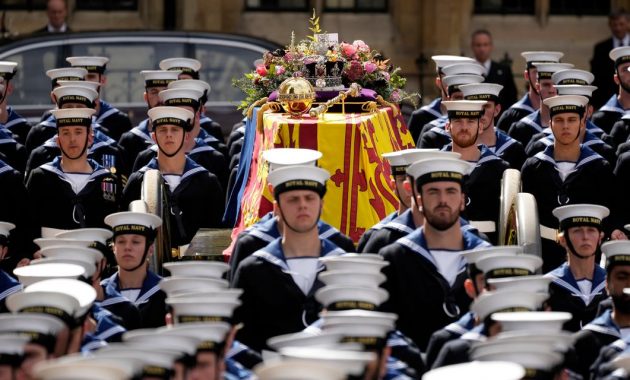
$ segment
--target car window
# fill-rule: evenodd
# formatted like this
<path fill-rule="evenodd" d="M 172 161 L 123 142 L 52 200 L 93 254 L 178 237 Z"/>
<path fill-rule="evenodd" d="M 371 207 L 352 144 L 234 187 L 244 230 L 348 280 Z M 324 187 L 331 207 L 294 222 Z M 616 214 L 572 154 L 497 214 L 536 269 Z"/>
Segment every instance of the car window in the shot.
<path fill-rule="evenodd" d="M 164 58 L 184 56 L 185 44 L 179 43 L 108 43 L 99 44 L 78 44 L 72 46 L 72 55 L 79 56 L 104 56 L 110 58 L 107 68 L 107 82 L 102 91 L 102 98 L 114 104 L 143 102 L 144 83 L 139 71 L 158 69 L 158 62 Z"/>
<path fill-rule="evenodd" d="M 57 67 L 59 56 L 59 46 L 47 46 L 28 50 L 26 50 L 4 58 L 3 60 L 13 61 L 18 63 L 18 71 L 12 82 L 14 86 L 14 91 L 10 98 L 10 104 L 14 105 L 25 104 L 43 106 L 47 106 L 51 105 L 50 93 L 51 89 L 51 80 L 45 75 L 46 71 Z"/>
<path fill-rule="evenodd" d="M 261 52 L 249 50 L 239 47 L 197 44 L 194 58 L 198 59 L 202 64 L 202 71 L 199 78 L 211 84 L 211 93 L 209 97 L 209 101 L 221 101 L 230 102 L 236 104 L 243 99 L 243 94 L 239 89 L 232 86 L 232 78 L 240 78 L 243 74 L 252 70 L 254 61 L 262 57 Z"/>

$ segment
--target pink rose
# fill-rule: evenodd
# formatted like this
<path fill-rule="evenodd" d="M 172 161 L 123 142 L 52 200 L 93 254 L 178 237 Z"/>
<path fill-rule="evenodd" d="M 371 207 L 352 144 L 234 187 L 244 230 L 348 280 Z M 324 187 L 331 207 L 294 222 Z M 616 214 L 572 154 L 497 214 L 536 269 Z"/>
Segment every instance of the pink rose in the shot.
<path fill-rule="evenodd" d="M 390 100 L 394 102 L 400 102 L 401 100 L 401 95 L 400 90 L 396 89 L 391 93 L 390 98 Z"/>
<path fill-rule="evenodd" d="M 353 43 L 353 45 L 359 53 L 368 53 L 370 52 L 370 48 L 369 47 L 364 41 L 360 40 L 355 40 Z"/>
<path fill-rule="evenodd" d="M 364 69 L 366 72 L 367 74 L 372 73 L 377 70 L 377 66 L 375 63 L 368 61 L 364 63 Z"/>
<path fill-rule="evenodd" d="M 381 71 L 380 73 L 386 81 L 389 81 L 390 79 L 390 75 L 389 73 L 385 71 Z"/>
<path fill-rule="evenodd" d="M 267 69 L 264 65 L 260 65 L 256 67 L 256 72 L 261 76 L 266 76 L 267 74 Z"/>
<path fill-rule="evenodd" d="M 277 65 L 276 67 L 275 65 L 275 74 L 278 75 L 283 75 L 281 74 L 285 73 L 285 67 Z"/>
<path fill-rule="evenodd" d="M 357 49 L 351 44 L 345 43 L 341 43 L 340 46 L 340 48 L 344 56 L 350 58 L 356 53 Z"/>

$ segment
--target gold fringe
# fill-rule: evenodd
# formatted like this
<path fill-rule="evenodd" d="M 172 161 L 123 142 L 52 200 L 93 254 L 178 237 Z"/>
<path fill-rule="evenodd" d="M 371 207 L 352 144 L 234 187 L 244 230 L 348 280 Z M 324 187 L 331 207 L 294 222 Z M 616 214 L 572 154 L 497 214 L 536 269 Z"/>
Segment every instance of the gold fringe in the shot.
<path fill-rule="evenodd" d="M 393 103 L 388 102 L 383 99 L 381 95 L 377 96 L 376 100 L 380 105 L 390 107 L 392 110 L 393 116 L 396 117 L 397 117 L 400 111 L 397 105 Z"/>
<path fill-rule="evenodd" d="M 253 112 L 254 108 L 259 106 L 267 102 L 268 98 L 266 97 L 265 97 L 258 100 L 249 106 L 246 112 L 246 114 L 247 118 L 251 119 L 253 115 Z"/>
<path fill-rule="evenodd" d="M 275 112 L 279 112 L 281 111 L 281 107 L 280 103 L 274 102 L 267 102 L 261 106 L 259 111 L 257 114 L 257 131 L 260 133 L 264 132 L 263 131 L 263 119 L 264 113 L 268 111 Z"/>

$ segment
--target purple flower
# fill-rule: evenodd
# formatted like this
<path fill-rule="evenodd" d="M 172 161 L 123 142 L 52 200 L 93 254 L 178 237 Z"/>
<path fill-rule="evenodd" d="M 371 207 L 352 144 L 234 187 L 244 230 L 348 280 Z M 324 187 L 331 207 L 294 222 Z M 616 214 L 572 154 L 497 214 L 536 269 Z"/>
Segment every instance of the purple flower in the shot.
<path fill-rule="evenodd" d="M 377 65 L 374 63 L 370 61 L 366 61 L 368 62 L 364 62 L 363 68 L 368 74 L 372 73 L 377 70 Z"/>
<path fill-rule="evenodd" d="M 402 98 L 402 97 L 401 93 L 399 89 L 395 89 L 391 94 L 390 96 L 390 100 L 394 102 L 400 102 Z"/>
<path fill-rule="evenodd" d="M 390 80 L 390 74 L 386 71 L 380 71 L 380 73 L 385 80 L 388 81 Z"/>
<path fill-rule="evenodd" d="M 275 74 L 278 75 L 283 75 L 281 74 L 285 73 L 285 67 L 278 65 L 276 66 L 275 67 Z"/>

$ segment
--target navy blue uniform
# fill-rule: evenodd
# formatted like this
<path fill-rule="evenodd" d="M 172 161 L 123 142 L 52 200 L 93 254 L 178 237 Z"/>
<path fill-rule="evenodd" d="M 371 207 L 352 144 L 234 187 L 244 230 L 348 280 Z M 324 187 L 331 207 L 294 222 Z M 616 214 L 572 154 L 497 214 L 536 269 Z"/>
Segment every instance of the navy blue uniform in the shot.
<path fill-rule="evenodd" d="M 529 94 L 525 94 L 522 98 L 515 103 L 508 109 L 503 112 L 500 117 L 496 124 L 496 127 L 506 133 L 508 132 L 512 124 L 520 120 L 524 117 L 536 111 L 533 107 L 530 99 Z"/>
<path fill-rule="evenodd" d="M 451 138 L 450 133 L 446 131 L 445 126 L 448 120 L 447 116 L 442 116 L 430 122 L 424 126 L 417 145 L 418 148 L 429 149 L 442 149 L 446 145 L 451 142 Z"/>
<path fill-rule="evenodd" d="M 25 143 L 26 137 L 32 125 L 23 117 L 16 112 L 12 107 L 8 106 L 7 109 L 8 117 L 7 122 L 1 125 L 12 133 L 17 142 L 23 145 Z"/>
<path fill-rule="evenodd" d="M 616 164 L 617 158 L 614 149 L 603 141 L 587 130 L 582 141 L 582 145 L 587 146 L 595 152 L 605 158 L 612 167 Z M 526 149 L 527 156 L 531 157 L 542 151 L 547 147 L 553 145 L 555 138 L 550 128 L 546 128 L 544 131 L 533 136 Z"/>
<path fill-rule="evenodd" d="M 435 98 L 431 103 L 416 110 L 412 113 L 408 122 L 408 127 L 413 138 L 416 143 L 419 141 L 420 134 L 422 129 L 426 124 L 435 119 L 442 116 L 441 105 L 442 98 Z"/>
<path fill-rule="evenodd" d="M 616 93 L 597 111 L 592 114 L 591 120 L 594 124 L 598 126 L 602 129 L 607 133 L 610 134 L 612 130 L 614 124 L 623 116 L 625 111 L 622 106 L 619 102 Z"/>
<path fill-rule="evenodd" d="M 472 311 L 469 311 L 458 320 L 436 331 L 432 334 L 428 344 L 425 360 L 427 367 L 429 368 L 433 367 L 433 365 L 444 345 L 450 341 L 458 339 L 475 327 L 475 316 Z"/>
<path fill-rule="evenodd" d="M 528 145 L 534 135 L 542 132 L 547 126 L 542 125 L 540 110 L 537 110 L 514 123 L 513 123 L 508 132 L 509 136 L 518 141 L 525 147 Z"/>

